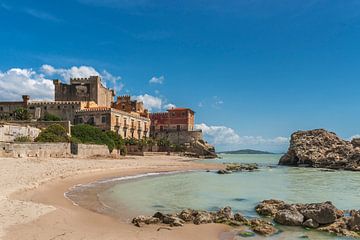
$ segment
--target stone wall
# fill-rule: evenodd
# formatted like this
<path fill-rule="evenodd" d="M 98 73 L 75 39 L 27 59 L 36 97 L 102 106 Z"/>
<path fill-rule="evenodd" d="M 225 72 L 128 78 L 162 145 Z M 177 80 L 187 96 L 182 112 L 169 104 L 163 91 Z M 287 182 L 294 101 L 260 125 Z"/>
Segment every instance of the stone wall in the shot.
<path fill-rule="evenodd" d="M 77 144 L 73 145 L 69 143 L 8 143 L 0 142 L 0 157 L 10 157 L 17 158 L 28 157 L 51 158 L 63 158 L 68 157 L 85 158 L 89 158 L 97 156 L 106 157 L 110 156 L 110 153 L 106 145 L 99 145 Z"/>
<path fill-rule="evenodd" d="M 6 121 L 6 125 L 7 124 L 25 127 L 29 127 L 41 129 L 44 129 L 54 124 L 58 124 L 64 127 L 69 135 L 71 135 L 71 125 L 70 121 Z M 1 121 L 0 124 L 2 124 Z M 5 122 L 3 123 L 4 125 L 5 123 Z"/>
<path fill-rule="evenodd" d="M 190 143 L 204 139 L 203 138 L 203 136 L 202 131 L 171 131 L 169 132 L 157 132 L 155 137 L 157 138 L 155 139 L 163 139 L 161 138 L 167 139 L 173 144 L 180 144 Z"/>
<path fill-rule="evenodd" d="M 2 124 L 0 122 L 0 142 L 12 142 L 18 137 L 25 136 L 29 137 L 33 140 L 34 139 L 38 136 L 41 131 L 40 129 L 26 125 L 24 125 Z"/>
<path fill-rule="evenodd" d="M 27 157 L 37 157 L 41 158 L 52 157 L 56 158 L 61 157 L 71 157 L 70 144 L 68 143 L 0 143 L 0 157 L 12 157 L 16 158 Z"/>
<path fill-rule="evenodd" d="M 88 158 L 98 156 L 110 156 L 110 153 L 108 148 L 106 145 L 102 145 L 84 144 L 72 144 L 71 146 L 71 150 L 72 154 L 73 154 L 80 158 Z"/>

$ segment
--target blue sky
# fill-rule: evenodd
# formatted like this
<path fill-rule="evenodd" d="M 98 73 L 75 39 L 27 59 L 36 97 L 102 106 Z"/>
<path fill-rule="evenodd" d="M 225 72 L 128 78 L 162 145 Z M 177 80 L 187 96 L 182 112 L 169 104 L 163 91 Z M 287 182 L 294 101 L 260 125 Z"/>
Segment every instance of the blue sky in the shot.
<path fill-rule="evenodd" d="M 284 152 L 291 132 L 302 129 L 324 128 L 337 132 L 341 137 L 348 138 L 360 133 L 359 91 L 360 87 L 360 2 L 351 0 L 344 1 L 334 0 L 231 0 L 200 0 L 165 1 L 161 0 L 85 0 L 39 1 L 0 0 L 0 100 L 17 99 L 16 95 L 28 92 L 36 98 L 51 98 L 51 85 L 47 80 L 60 76 L 66 82 L 68 77 L 96 73 L 101 74 L 108 87 L 115 87 L 119 94 L 129 94 L 144 101 L 155 111 L 163 110 L 170 104 L 182 107 L 192 107 L 196 112 L 196 121 L 204 131 L 208 140 L 216 144 L 219 149 L 253 148 Z"/>

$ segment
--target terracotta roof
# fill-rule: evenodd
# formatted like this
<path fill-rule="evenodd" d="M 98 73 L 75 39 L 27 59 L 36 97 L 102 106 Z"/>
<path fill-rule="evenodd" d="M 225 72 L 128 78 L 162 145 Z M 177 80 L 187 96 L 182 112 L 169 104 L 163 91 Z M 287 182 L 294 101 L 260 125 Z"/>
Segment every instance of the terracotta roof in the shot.
<path fill-rule="evenodd" d="M 168 111 L 182 111 L 187 110 L 194 111 L 192 109 L 188 108 L 170 108 L 172 109 L 168 109 Z"/>

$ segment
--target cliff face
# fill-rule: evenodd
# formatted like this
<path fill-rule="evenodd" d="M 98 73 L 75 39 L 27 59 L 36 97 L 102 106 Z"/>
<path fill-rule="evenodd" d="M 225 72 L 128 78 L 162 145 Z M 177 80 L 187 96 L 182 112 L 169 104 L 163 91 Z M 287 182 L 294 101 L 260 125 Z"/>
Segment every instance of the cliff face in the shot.
<path fill-rule="evenodd" d="M 319 168 L 342 169 L 347 170 L 360 171 L 360 139 L 355 139 L 351 142 L 343 140 L 336 135 L 335 133 L 329 132 L 323 129 L 315 129 L 317 130 L 303 131 L 298 131 L 291 135 L 290 146 L 287 153 L 280 159 L 279 164 L 281 165 L 306 166 Z"/>

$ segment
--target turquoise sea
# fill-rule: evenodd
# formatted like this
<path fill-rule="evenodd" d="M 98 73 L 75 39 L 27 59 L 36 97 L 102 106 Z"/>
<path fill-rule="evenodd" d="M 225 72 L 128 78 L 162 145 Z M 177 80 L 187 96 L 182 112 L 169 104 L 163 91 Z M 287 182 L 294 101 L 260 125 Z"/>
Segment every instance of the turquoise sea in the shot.
<path fill-rule="evenodd" d="M 249 217 L 258 217 L 254 209 L 257 203 L 265 199 L 278 199 L 294 203 L 303 203 L 331 201 L 340 209 L 360 209 L 360 174 L 355 172 L 341 171 L 331 171 L 319 169 L 286 167 L 276 165 L 281 155 L 224 155 L 219 159 L 201 161 L 228 163 L 232 162 L 243 163 L 257 163 L 261 166 L 257 172 L 242 172 L 225 175 L 202 171 L 152 176 L 118 182 L 98 194 L 98 198 L 102 203 L 116 212 L 122 209 L 127 209 L 132 215 L 145 214 L 152 215 L 155 211 L 168 212 L 175 212 L 187 208 L 210 210 L 216 210 L 221 207 L 229 206 Z M 310 239 L 346 239 L 312 231 L 306 231 L 300 228 L 279 227 L 285 232 L 268 239 L 300 239 L 306 236 Z"/>

